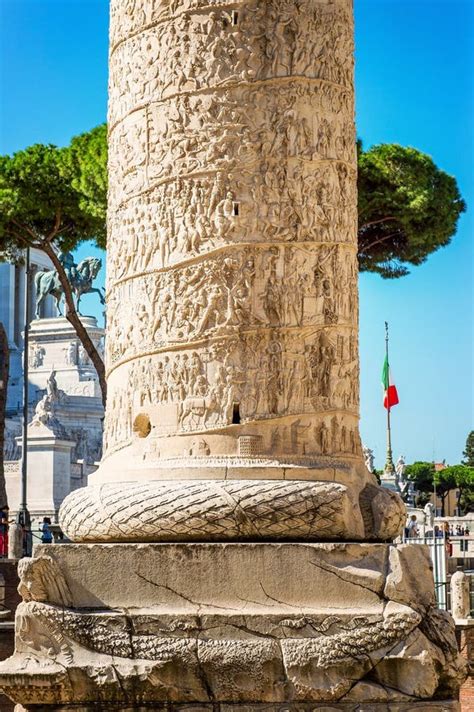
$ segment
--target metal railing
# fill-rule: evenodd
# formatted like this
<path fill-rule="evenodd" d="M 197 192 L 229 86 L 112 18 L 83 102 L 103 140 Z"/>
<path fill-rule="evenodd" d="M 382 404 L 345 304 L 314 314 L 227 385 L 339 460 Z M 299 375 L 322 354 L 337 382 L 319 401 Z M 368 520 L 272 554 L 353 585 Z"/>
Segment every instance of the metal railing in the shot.
<path fill-rule="evenodd" d="M 428 546 L 433 566 L 433 574 L 437 604 L 440 609 L 451 611 L 450 578 L 454 570 L 449 566 L 451 559 L 453 564 L 462 559 L 474 557 L 474 541 L 471 537 L 459 536 L 450 536 L 443 532 L 435 538 L 432 534 L 415 537 L 402 537 L 402 544 L 420 544 Z M 465 570 L 465 573 L 469 576 L 470 588 L 471 614 L 474 618 L 474 568 Z"/>

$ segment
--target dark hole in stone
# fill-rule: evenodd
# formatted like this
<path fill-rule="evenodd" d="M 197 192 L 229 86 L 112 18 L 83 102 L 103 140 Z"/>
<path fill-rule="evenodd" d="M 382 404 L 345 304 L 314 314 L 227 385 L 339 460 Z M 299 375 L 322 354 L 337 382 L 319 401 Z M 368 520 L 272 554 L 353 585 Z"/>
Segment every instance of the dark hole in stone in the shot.
<path fill-rule="evenodd" d="M 240 410 L 240 404 L 238 403 L 234 403 L 233 406 L 232 420 L 232 424 L 239 424 L 241 423 Z"/>
<path fill-rule="evenodd" d="M 234 216 L 238 216 L 239 214 L 239 204 L 238 202 L 234 202 L 233 205 L 233 214 Z"/>
<path fill-rule="evenodd" d="M 233 10 L 232 13 L 232 25 L 236 26 L 238 24 L 239 14 L 236 10 Z"/>

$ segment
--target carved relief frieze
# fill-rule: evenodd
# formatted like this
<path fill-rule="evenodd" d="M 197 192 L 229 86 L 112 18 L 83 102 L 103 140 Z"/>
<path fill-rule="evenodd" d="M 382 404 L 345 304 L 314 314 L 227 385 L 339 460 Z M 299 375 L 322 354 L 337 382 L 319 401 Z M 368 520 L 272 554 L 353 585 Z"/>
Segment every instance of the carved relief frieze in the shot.
<path fill-rule="evenodd" d="M 314 422 L 301 422 L 298 418 L 291 424 L 286 423 L 280 433 L 278 424 L 268 449 L 297 453 L 301 450 L 297 445 L 305 431 L 314 445 L 303 447 L 304 452 L 334 453 L 336 439 L 345 452 L 360 453 L 360 445 L 357 434 L 358 382 L 358 368 L 355 331 L 345 328 L 344 335 L 321 329 L 307 331 L 302 339 L 295 343 L 292 333 L 284 330 L 272 330 L 243 333 L 239 338 L 222 339 L 191 349 L 161 352 L 136 358 L 112 371 L 109 378 L 113 395 L 111 418 L 106 418 L 107 448 L 127 443 L 132 435 L 132 423 L 136 414 L 162 406 L 161 422 L 166 422 L 166 433 L 170 435 L 229 426 L 235 423 L 236 407 L 239 424 L 282 418 L 292 415 L 318 414 Z M 355 419 L 350 429 L 344 422 L 344 411 Z M 334 411 L 338 414 L 322 420 L 320 416 Z M 277 446 L 279 437 L 285 444 L 283 450 Z M 290 449 L 286 441 L 290 437 L 292 444 Z"/>
<path fill-rule="evenodd" d="M 168 101 L 133 111 L 110 129 L 110 168 L 117 176 L 110 198 L 113 205 L 120 205 L 134 196 L 148 191 L 165 182 L 204 173 L 212 175 L 219 171 L 231 171 L 266 174 L 269 166 L 283 164 L 286 170 L 285 183 L 290 184 L 300 176 L 293 176 L 295 169 L 304 177 L 313 172 L 318 163 L 329 161 L 352 165 L 354 161 L 354 129 L 352 113 L 346 107 L 348 93 L 332 86 L 319 87 L 316 91 L 306 83 L 293 82 L 282 87 L 269 86 L 203 94 L 193 96 L 179 95 Z"/>
<path fill-rule="evenodd" d="M 354 243 L 353 218 L 356 211 L 354 189 L 351 181 L 350 196 L 346 187 L 348 173 L 345 166 L 328 164 L 313 172 L 303 172 L 296 166 L 292 168 L 290 177 L 273 165 L 266 164 L 265 170 L 254 175 L 252 179 L 242 177 L 234 180 L 222 172 L 189 181 L 177 181 L 160 186 L 147 200 L 137 199 L 131 201 L 109 218 L 109 233 L 111 237 L 108 258 L 108 276 L 109 286 L 118 280 L 153 269 L 163 269 L 185 260 L 208 253 L 218 248 L 236 243 L 281 242 Z"/>
<path fill-rule="evenodd" d="M 358 394 L 356 225 L 357 212 L 355 144 L 352 83 L 352 26 L 350 2 L 283 0 L 226 3 L 195 0 L 129 3 L 112 1 L 112 33 L 110 63 L 109 156 L 110 164 L 108 278 L 108 322 L 107 363 L 111 404 L 106 421 L 108 453 L 140 438 L 168 438 L 164 453 L 201 452 L 193 443 L 204 441 L 212 455 L 213 439 L 198 435 L 255 423 L 256 432 L 235 432 L 233 454 L 240 453 L 239 436 L 255 438 L 261 453 L 290 453 L 295 456 L 360 455 L 357 427 Z M 170 440 L 188 434 L 196 436 L 176 448 Z"/>
<path fill-rule="evenodd" d="M 119 282 L 110 288 L 108 296 L 109 314 L 108 364 L 112 365 L 133 355 L 169 345 L 199 340 L 245 328 L 304 327 L 315 325 L 353 325 L 357 304 L 356 256 L 351 245 L 306 245 L 282 245 L 251 247 L 221 251 L 202 261 L 195 261 L 178 269 L 153 272 Z M 138 249 L 129 256 L 137 263 L 141 258 L 148 265 L 147 254 L 143 255 Z M 164 255 L 150 250 L 149 254 L 161 261 Z"/>
<path fill-rule="evenodd" d="M 110 104 L 123 111 L 127 105 L 143 103 L 151 97 L 165 97 L 177 91 L 197 91 L 207 87 L 238 82 L 248 82 L 296 76 L 303 76 L 351 87 L 353 70 L 352 51 L 353 43 L 347 19 L 351 4 L 315 3 L 273 0 L 263 3 L 256 1 L 252 3 L 235 3 L 224 6 L 219 2 L 211 13 L 208 1 L 200 11 L 199 4 L 175 3 L 175 12 L 170 12 L 170 6 L 147 4 L 141 13 L 132 12 L 120 2 L 111 3 L 112 18 L 120 11 L 120 22 L 112 22 L 112 27 L 119 28 L 120 36 L 112 36 L 110 71 L 114 79 L 110 89 Z"/>

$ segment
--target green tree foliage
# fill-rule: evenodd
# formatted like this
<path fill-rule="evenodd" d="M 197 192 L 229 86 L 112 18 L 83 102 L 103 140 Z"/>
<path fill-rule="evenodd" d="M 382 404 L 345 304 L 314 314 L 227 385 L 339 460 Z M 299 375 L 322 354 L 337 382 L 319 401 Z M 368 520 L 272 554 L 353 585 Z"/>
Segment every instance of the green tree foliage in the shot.
<path fill-rule="evenodd" d="M 105 225 L 107 206 L 107 189 L 108 185 L 107 164 L 107 127 L 105 123 L 87 132 L 73 138 L 69 147 L 64 153 L 66 172 L 72 186 L 79 193 L 79 206 L 84 213 L 97 219 L 99 228 L 95 234 L 96 240 L 100 247 L 105 248 Z"/>
<path fill-rule="evenodd" d="M 416 501 L 416 505 L 422 507 L 428 502 L 434 489 L 434 484 L 435 468 L 433 462 L 417 461 L 407 466 L 405 472 L 406 477 L 413 482 L 417 494 Z"/>
<path fill-rule="evenodd" d="M 405 471 L 405 476 L 414 483 L 415 489 L 421 492 L 433 492 L 433 485 L 435 474 L 435 468 L 433 462 L 417 461 L 412 464 L 407 465 Z"/>
<path fill-rule="evenodd" d="M 443 499 L 444 506 L 444 499 L 449 491 L 455 489 L 459 489 L 459 503 L 462 515 L 472 510 L 474 498 L 474 468 L 463 464 L 449 466 L 436 473 L 436 479 L 437 491 Z"/>
<path fill-rule="evenodd" d="M 455 489 L 459 489 L 460 495 L 460 507 L 463 514 L 473 509 L 474 497 L 474 468 L 463 464 L 449 466 L 437 471 L 433 462 L 418 461 L 407 466 L 405 474 L 414 484 L 415 488 L 419 494 L 417 501 L 417 506 L 424 506 L 436 488 L 436 494 L 440 497 L 442 505 L 442 514 L 444 514 L 446 500 L 449 492 Z"/>
<path fill-rule="evenodd" d="M 462 488 L 460 499 L 460 505 L 462 513 L 474 512 L 474 481 L 471 479 L 470 483 Z M 471 431 L 467 436 L 465 449 L 463 452 L 463 457 L 462 464 L 467 466 L 474 473 L 474 431 Z"/>
<path fill-rule="evenodd" d="M 449 243 L 456 230 L 459 217 L 466 207 L 458 188 L 456 180 L 438 168 L 429 156 L 415 149 L 393 144 L 375 145 L 366 152 L 358 142 L 358 218 L 359 263 L 361 270 L 375 272 L 387 279 L 406 275 L 409 271 L 409 265 L 421 265 L 430 254 Z"/>
<path fill-rule="evenodd" d="M 467 436 L 465 449 L 463 452 L 463 457 L 462 464 L 466 465 L 470 467 L 474 467 L 474 431 L 471 431 Z"/>
<path fill-rule="evenodd" d="M 424 262 L 430 254 L 449 243 L 456 230 L 458 220 L 465 207 L 455 179 L 438 168 L 430 157 L 415 149 L 392 144 L 382 144 L 365 151 L 358 141 L 358 219 L 359 264 L 362 271 L 376 272 L 386 278 L 400 277 L 408 273 L 410 265 L 418 265 Z M 96 220 L 94 236 L 100 246 L 105 248 L 105 224 L 107 205 L 107 128 L 104 124 L 72 139 L 70 146 L 62 152 L 63 164 L 70 184 L 79 196 L 79 207 L 83 213 Z"/>
<path fill-rule="evenodd" d="M 77 314 L 69 282 L 57 254 L 59 249 L 73 250 L 82 241 L 93 238 L 100 244 L 104 244 L 106 231 L 104 217 L 95 210 L 90 209 L 91 200 L 79 190 L 82 183 L 81 171 L 93 161 L 85 158 L 80 162 L 78 158 L 70 159 L 69 148 L 60 149 L 54 146 L 37 144 L 9 156 L 0 156 L 0 259 L 20 259 L 26 247 L 33 247 L 41 250 L 48 255 L 57 271 L 65 294 L 66 308 L 66 318 L 70 321 L 97 371 L 105 402 L 105 372 L 102 360 Z M 76 154 L 80 151 L 76 145 Z"/>
<path fill-rule="evenodd" d="M 105 229 L 104 220 L 83 209 L 83 196 L 72 186 L 71 171 L 66 168 L 68 149 L 60 149 L 51 145 L 36 144 L 11 156 L 0 156 L 0 250 L 5 251 L 22 249 L 33 241 L 39 244 L 53 242 L 58 248 L 73 249 L 82 241 L 90 238 L 105 239 Z"/>
<path fill-rule="evenodd" d="M 434 480 L 436 487 L 436 494 L 441 500 L 441 516 L 445 516 L 445 507 L 446 499 L 450 491 L 457 488 L 454 471 L 457 466 L 448 466 L 435 472 Z"/>

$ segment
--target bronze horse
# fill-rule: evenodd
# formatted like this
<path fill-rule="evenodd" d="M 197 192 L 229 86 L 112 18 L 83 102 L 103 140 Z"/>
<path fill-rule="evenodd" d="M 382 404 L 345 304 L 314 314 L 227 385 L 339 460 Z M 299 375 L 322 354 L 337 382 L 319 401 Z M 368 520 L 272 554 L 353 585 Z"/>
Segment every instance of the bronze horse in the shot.
<path fill-rule="evenodd" d="M 95 292 L 100 296 L 101 304 L 105 304 L 105 299 L 101 290 L 92 286 L 93 281 L 96 277 L 102 266 L 102 260 L 99 258 L 90 257 L 81 261 L 73 273 L 70 273 L 70 282 L 72 291 L 76 299 L 76 309 L 79 315 L 80 313 L 79 305 L 82 294 Z M 58 311 L 61 316 L 62 312 L 60 303 L 63 296 L 63 289 L 56 270 L 38 272 L 35 276 L 36 308 L 35 316 L 40 319 L 40 307 L 47 295 L 51 294 L 55 298 Z"/>

